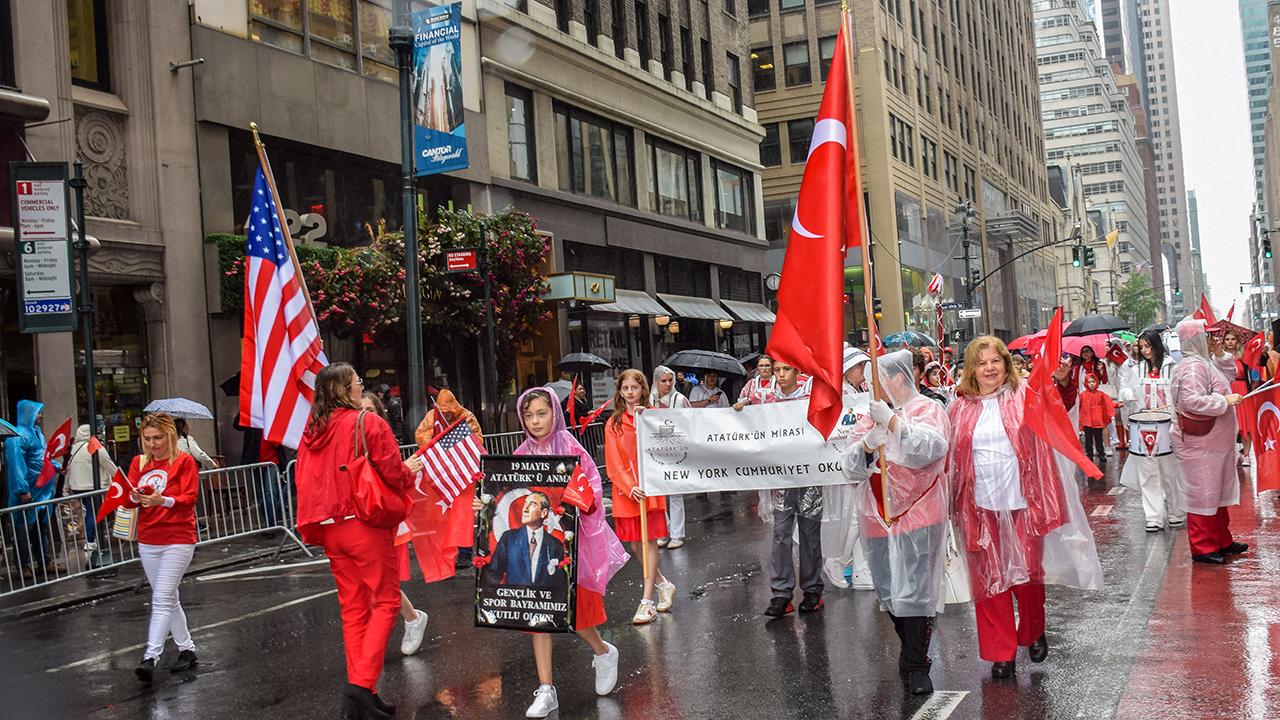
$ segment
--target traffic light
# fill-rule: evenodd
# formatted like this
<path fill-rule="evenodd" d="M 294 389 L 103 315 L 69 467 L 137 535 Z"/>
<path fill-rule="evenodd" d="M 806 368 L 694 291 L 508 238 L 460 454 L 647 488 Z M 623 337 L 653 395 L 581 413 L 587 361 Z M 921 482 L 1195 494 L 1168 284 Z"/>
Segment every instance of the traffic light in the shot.
<path fill-rule="evenodd" d="M 982 278 L 980 269 L 972 269 L 971 272 L 970 283 L 969 287 L 971 288 L 976 287 L 980 283 Z"/>
<path fill-rule="evenodd" d="M 1072 266 L 1078 268 L 1082 266 L 1081 252 L 1081 247 L 1077 245 L 1072 248 Z"/>
<path fill-rule="evenodd" d="M 1262 243 L 1263 253 L 1264 258 L 1271 259 L 1273 255 L 1271 242 L 1268 236 L 1264 235 Z"/>
<path fill-rule="evenodd" d="M 1085 246 L 1083 250 L 1083 264 L 1088 267 L 1095 267 L 1095 252 L 1093 248 Z"/>
<path fill-rule="evenodd" d="M 877 297 L 873 297 L 873 313 L 876 320 L 880 320 L 883 318 L 882 307 L 882 303 L 881 299 Z"/>

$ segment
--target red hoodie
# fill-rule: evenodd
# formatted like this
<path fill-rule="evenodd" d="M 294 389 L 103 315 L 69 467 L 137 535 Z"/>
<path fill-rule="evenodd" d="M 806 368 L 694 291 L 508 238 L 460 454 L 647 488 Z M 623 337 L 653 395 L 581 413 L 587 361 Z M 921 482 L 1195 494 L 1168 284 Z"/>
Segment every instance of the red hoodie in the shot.
<path fill-rule="evenodd" d="M 1103 428 L 1108 426 L 1114 415 L 1114 401 L 1107 395 L 1098 389 L 1086 390 L 1079 395 L 1080 406 L 1079 419 L 1081 428 Z"/>
<path fill-rule="evenodd" d="M 357 514 L 350 476 L 341 468 L 355 458 L 355 430 L 359 411 L 342 407 L 332 412 L 327 422 L 320 428 L 308 428 L 298 449 L 295 480 L 297 493 L 297 524 L 303 540 L 313 544 L 320 544 L 319 523 L 329 519 L 341 520 Z M 401 459 L 398 444 L 388 423 L 376 414 L 365 413 L 364 430 L 370 461 L 381 479 L 390 486 L 408 489 L 413 485 L 413 477 Z"/>

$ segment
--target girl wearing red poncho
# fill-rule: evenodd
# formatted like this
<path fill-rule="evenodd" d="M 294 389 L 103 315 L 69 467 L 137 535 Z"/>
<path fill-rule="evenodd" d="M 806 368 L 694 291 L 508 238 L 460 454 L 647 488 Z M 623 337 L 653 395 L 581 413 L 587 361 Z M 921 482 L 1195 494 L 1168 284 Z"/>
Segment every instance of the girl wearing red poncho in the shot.
<path fill-rule="evenodd" d="M 976 614 L 980 657 L 993 663 L 992 677 L 1009 678 L 1014 674 L 1017 646 L 1027 646 L 1031 662 L 1042 662 L 1048 655 L 1044 610 L 1045 590 L 1044 544 L 1046 537 L 1069 522 L 1072 516 L 1053 449 L 1033 432 L 1023 413 L 1029 386 L 1016 375 L 1010 354 L 1000 339 L 985 335 L 972 341 L 965 351 L 964 368 L 955 399 L 948 409 L 952 432 L 948 463 L 958 541 L 967 558 Z M 1061 365 L 1053 376 L 1067 407 L 1075 402 L 1075 388 L 1068 365 Z M 1088 550 L 1093 550 L 1091 535 L 1087 536 Z M 1018 622 L 1014 616 L 1015 598 L 1018 606 Z"/>
<path fill-rule="evenodd" d="M 134 489 L 124 506 L 137 508 L 137 535 L 139 556 L 152 591 L 151 612 L 147 644 L 143 659 L 135 671 L 140 680 L 150 683 L 169 634 L 173 638 L 180 652 L 177 660 L 168 670 L 175 673 L 193 669 L 197 664 L 195 648 L 179 598 L 178 587 L 192 560 L 197 539 L 195 508 L 199 487 L 198 469 L 192 456 L 179 450 L 177 432 L 173 418 L 163 412 L 144 416 L 140 426 L 144 454 L 131 463 L 127 476 Z"/>

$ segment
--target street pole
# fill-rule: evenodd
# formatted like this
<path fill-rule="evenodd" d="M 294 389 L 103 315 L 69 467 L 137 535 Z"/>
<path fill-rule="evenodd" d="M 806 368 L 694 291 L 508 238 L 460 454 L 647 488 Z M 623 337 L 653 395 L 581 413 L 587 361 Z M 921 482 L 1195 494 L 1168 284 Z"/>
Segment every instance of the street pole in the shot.
<path fill-rule="evenodd" d="M 425 376 L 420 299 L 420 274 L 418 253 L 416 187 L 410 81 L 414 40 L 411 22 L 409 0 L 395 0 L 395 23 L 389 32 L 389 43 L 397 55 L 399 79 L 401 150 L 403 228 L 405 249 L 406 341 L 408 346 L 407 393 L 405 429 L 416 427 L 417 419 L 425 414 L 424 380 Z"/>
<path fill-rule="evenodd" d="M 966 306 L 972 309 L 975 285 L 971 268 L 971 242 L 969 232 L 969 221 L 972 214 L 972 203 L 967 200 L 958 205 L 957 210 L 963 214 L 962 221 L 962 241 L 964 268 L 964 285 L 966 292 Z M 968 340 L 972 340 L 975 334 L 975 321 L 971 318 L 968 322 L 970 332 Z"/>
<path fill-rule="evenodd" d="M 492 405 L 492 427 L 497 427 L 499 432 L 503 431 L 502 401 L 498 394 L 499 383 L 497 373 L 496 344 L 491 292 L 491 283 L 488 258 L 491 236 L 487 232 L 482 240 L 483 244 L 480 250 L 480 270 L 482 274 L 487 342 L 487 365 L 488 387 Z"/>
<path fill-rule="evenodd" d="M 74 246 L 79 256 L 79 283 L 80 287 L 78 309 L 85 357 L 84 368 L 84 382 L 86 394 L 86 407 L 91 436 L 96 436 L 97 430 L 95 387 L 93 303 L 91 294 L 88 262 L 89 246 L 86 235 L 84 204 L 84 193 L 87 183 L 83 177 L 83 163 L 78 158 L 73 165 L 73 176 L 69 183 L 75 194 L 76 204 L 76 238 Z M 101 489 L 101 480 L 98 462 L 91 462 L 94 491 Z"/>

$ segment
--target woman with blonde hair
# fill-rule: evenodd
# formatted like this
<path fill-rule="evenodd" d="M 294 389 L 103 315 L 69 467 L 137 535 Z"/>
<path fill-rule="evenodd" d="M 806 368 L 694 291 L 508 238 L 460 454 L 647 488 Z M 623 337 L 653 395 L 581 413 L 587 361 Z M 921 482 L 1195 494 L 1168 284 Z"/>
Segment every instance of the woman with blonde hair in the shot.
<path fill-rule="evenodd" d="M 138 551 L 145 575 L 152 587 L 151 611 L 147 643 L 143 659 L 134 672 L 144 682 L 151 682 L 168 636 L 172 636 L 179 650 L 178 658 L 169 668 L 171 673 L 189 671 L 197 666 L 195 647 L 179 597 L 178 587 L 192 560 L 197 539 L 195 509 L 199 488 L 199 471 L 192 456 L 179 450 L 177 430 L 173 418 L 165 413 L 153 413 L 143 417 L 140 427 L 143 454 L 130 464 L 128 477 L 133 489 L 125 506 L 136 508 Z"/>
<path fill-rule="evenodd" d="M 638 484 L 638 443 L 636 431 L 636 414 L 650 406 L 648 384 L 643 372 L 629 368 L 620 374 L 613 402 L 613 413 L 605 425 L 606 470 L 612 483 L 612 500 L 616 534 L 621 541 L 630 543 L 635 556 L 644 557 L 647 549 L 647 565 L 643 586 L 643 596 L 632 620 L 633 624 L 647 624 L 657 618 L 657 612 L 670 612 L 677 588 L 660 573 L 658 565 L 658 546 L 656 540 L 668 534 L 665 515 L 666 503 L 663 497 L 648 498 Z M 642 539 L 640 516 L 643 504 L 647 532 Z M 658 596 L 657 603 L 653 599 L 656 587 Z"/>
<path fill-rule="evenodd" d="M 966 556 L 975 606 L 980 657 L 993 663 L 992 677 L 1012 678 L 1018 646 L 1027 646 L 1032 663 L 1044 662 L 1049 650 L 1045 630 L 1045 583 L 1080 584 L 1067 578 L 1066 566 L 1097 562 L 1091 534 L 1069 525 L 1078 515 L 1079 495 L 1069 496 L 1053 448 L 1036 433 L 1025 413 L 1030 387 L 1018 375 L 1012 357 L 1001 339 L 982 335 L 967 345 L 957 396 L 948 409 L 952 433 L 947 463 L 957 539 Z M 1077 399 L 1071 364 L 1059 362 L 1052 378 L 1065 405 L 1069 408 Z M 1055 540 L 1052 556 L 1046 549 L 1046 538 L 1064 526 L 1073 531 L 1069 540 L 1086 543 L 1087 549 Z M 1045 572 L 1051 558 L 1055 563 L 1052 574 Z M 1015 599 L 1018 607 L 1016 622 L 1014 612 Z M 1042 357 L 1041 362 L 1060 361 Z"/>

